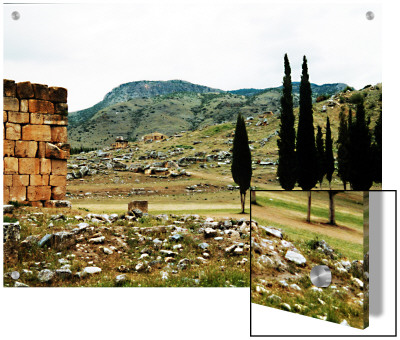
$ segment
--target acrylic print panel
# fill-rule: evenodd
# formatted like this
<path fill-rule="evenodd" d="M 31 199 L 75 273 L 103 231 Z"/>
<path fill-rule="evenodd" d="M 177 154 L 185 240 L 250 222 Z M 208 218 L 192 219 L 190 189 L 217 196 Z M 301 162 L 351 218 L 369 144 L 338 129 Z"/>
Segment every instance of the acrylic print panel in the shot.
<path fill-rule="evenodd" d="M 318 124 L 324 133 L 329 116 L 333 142 L 337 141 L 340 112 L 351 118 L 350 109 L 355 113 L 357 102 L 364 98 L 371 135 L 381 112 L 380 50 L 376 40 L 380 35 L 378 11 L 374 20 L 366 20 L 364 7 L 357 5 L 330 6 L 328 11 L 325 4 L 295 4 L 234 2 L 227 6 L 225 1 L 186 3 L 173 2 L 118 4 L 31 4 L 4 5 L 4 78 L 15 81 L 6 82 L 5 119 L 4 201 L 20 201 L 8 220 L 20 223 L 6 232 L 20 240 L 5 259 L 5 273 L 23 272 L 18 282 L 7 274 L 6 286 L 55 286 L 249 286 L 249 203 L 241 214 L 239 191 L 231 172 L 234 144 L 235 126 L 240 113 L 243 117 L 248 137 L 242 140 L 253 159 L 234 163 L 252 171 L 251 185 L 265 189 L 281 188 L 277 167 L 279 159 L 277 142 L 280 136 L 282 80 L 284 75 L 284 55 L 289 56 L 293 86 L 294 121 L 298 122 L 300 85 L 303 56 L 307 57 L 308 74 L 311 85 L 315 130 Z M 48 100 L 47 88 L 42 84 L 68 89 L 68 103 Z M 336 170 L 330 184 L 334 190 L 343 187 Z M 61 208 L 59 202 L 47 202 L 65 198 L 71 203 L 73 209 Z M 41 205 L 59 205 L 51 211 Z M 27 203 L 35 205 L 39 210 L 20 205 Z M 328 188 L 328 182 L 325 178 L 321 187 Z M 357 23 L 357 30 L 349 31 Z"/>
<path fill-rule="evenodd" d="M 308 202 L 309 192 L 296 191 L 292 192 L 278 191 L 255 191 L 257 204 L 252 204 L 252 218 L 258 225 L 253 224 L 251 232 L 251 302 L 257 304 L 340 324 L 363 329 L 368 326 L 368 276 L 368 264 L 369 260 L 368 247 L 368 218 L 363 217 L 368 215 L 368 193 L 353 191 L 338 192 L 316 191 L 311 192 L 311 206 L 310 221 L 308 222 Z M 318 277 L 310 273 L 316 269 Z M 324 272 L 318 272 L 322 268 Z"/>

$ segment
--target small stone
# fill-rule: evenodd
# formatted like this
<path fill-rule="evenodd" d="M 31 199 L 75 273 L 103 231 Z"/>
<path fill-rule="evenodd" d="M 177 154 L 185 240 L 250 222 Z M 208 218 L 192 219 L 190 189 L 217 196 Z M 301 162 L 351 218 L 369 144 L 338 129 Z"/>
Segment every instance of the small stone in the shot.
<path fill-rule="evenodd" d="M 306 261 L 305 257 L 301 254 L 290 250 L 286 253 L 285 258 L 286 259 L 295 263 L 299 265 L 303 265 L 307 262 Z"/>
<path fill-rule="evenodd" d="M 315 286 L 310 289 L 314 292 L 323 292 L 322 288 L 316 287 Z"/>
<path fill-rule="evenodd" d="M 14 285 L 14 287 L 29 287 L 29 286 L 23 283 L 16 281 Z"/>
<path fill-rule="evenodd" d="M 144 270 L 146 269 L 146 265 L 142 262 L 140 262 L 135 266 L 135 270 L 139 272 Z"/>
<path fill-rule="evenodd" d="M 268 299 L 269 300 L 272 302 L 280 302 L 282 299 L 278 296 L 274 294 L 273 294 L 269 296 Z"/>
<path fill-rule="evenodd" d="M 82 272 L 83 277 L 84 276 L 89 274 L 90 275 L 98 273 L 99 273 L 103 270 L 101 268 L 94 266 L 90 266 L 92 267 L 85 267 Z"/>
<path fill-rule="evenodd" d="M 291 288 L 298 291 L 301 291 L 301 288 L 296 284 L 291 284 L 290 287 Z"/>
<path fill-rule="evenodd" d="M 363 283 L 360 279 L 356 278 L 352 278 L 352 280 L 358 288 L 362 289 L 363 287 Z"/>
<path fill-rule="evenodd" d="M 90 239 L 89 240 L 90 243 L 94 243 L 96 244 L 103 243 L 105 239 L 105 236 L 102 236 L 98 237 Z"/>
<path fill-rule="evenodd" d="M 207 249 L 209 246 L 209 244 L 204 242 L 205 243 L 200 243 L 198 246 L 202 249 Z"/>
<path fill-rule="evenodd" d="M 42 282 L 47 282 L 51 281 L 54 276 L 55 273 L 52 271 L 48 269 L 44 269 L 38 273 L 38 279 Z"/>
<path fill-rule="evenodd" d="M 283 303 L 282 305 L 281 303 L 281 307 L 283 310 L 290 311 L 291 311 L 291 308 L 289 304 L 285 303 Z"/>
<path fill-rule="evenodd" d="M 103 250 L 104 253 L 108 255 L 114 254 L 113 253 L 113 251 L 111 249 L 104 247 Z"/>
<path fill-rule="evenodd" d="M 39 247 L 44 247 L 42 246 L 48 245 L 49 247 L 51 239 L 52 235 L 53 234 L 46 234 L 38 243 Z"/>
<path fill-rule="evenodd" d="M 274 228 L 270 227 L 259 226 L 269 235 L 274 236 L 278 238 L 283 238 L 282 232 Z"/>
<path fill-rule="evenodd" d="M 205 228 L 204 232 L 204 236 L 207 238 L 215 237 L 217 235 L 217 231 L 211 228 Z"/>
<path fill-rule="evenodd" d="M 223 237 L 215 237 L 214 240 L 219 241 L 223 240 Z"/>
<path fill-rule="evenodd" d="M 127 281 L 127 276 L 125 274 L 121 274 L 121 275 L 116 276 L 115 281 L 118 285 L 119 284 L 123 283 Z"/>
<path fill-rule="evenodd" d="M 280 280 L 282 281 L 279 281 L 280 285 L 283 287 L 288 287 L 288 283 L 284 280 Z"/>

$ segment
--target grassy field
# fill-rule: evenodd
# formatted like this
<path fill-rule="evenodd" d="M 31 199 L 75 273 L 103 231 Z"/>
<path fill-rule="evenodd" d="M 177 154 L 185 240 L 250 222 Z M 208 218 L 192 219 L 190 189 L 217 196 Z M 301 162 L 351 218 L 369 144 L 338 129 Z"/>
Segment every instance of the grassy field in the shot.
<path fill-rule="evenodd" d="M 340 193 L 335 196 L 336 214 L 336 226 L 328 225 L 329 205 L 328 193 L 315 191 L 312 196 L 311 223 L 306 223 L 307 201 L 307 193 L 303 192 L 271 192 L 257 192 L 257 205 L 252 207 L 252 218 L 263 225 L 271 225 L 282 229 L 289 239 L 296 241 L 301 241 L 317 239 L 323 239 L 334 248 L 342 254 L 352 260 L 362 259 L 363 255 L 363 192 Z"/>

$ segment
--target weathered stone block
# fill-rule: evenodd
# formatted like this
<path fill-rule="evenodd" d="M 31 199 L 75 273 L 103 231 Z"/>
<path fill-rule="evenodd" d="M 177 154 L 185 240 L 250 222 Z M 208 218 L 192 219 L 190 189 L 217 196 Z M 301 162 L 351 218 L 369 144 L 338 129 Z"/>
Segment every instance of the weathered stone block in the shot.
<path fill-rule="evenodd" d="M 8 111 L 8 122 L 13 123 L 25 124 L 29 123 L 29 113 L 23 112 Z"/>
<path fill-rule="evenodd" d="M 45 156 L 46 158 L 55 159 L 68 159 L 70 155 L 70 145 L 65 143 L 60 143 L 54 144 L 50 143 L 46 143 L 46 151 Z"/>
<path fill-rule="evenodd" d="M 29 108 L 29 112 L 34 113 L 53 114 L 54 114 L 54 105 L 52 102 L 43 100 L 35 99 L 30 99 L 28 104 Z"/>
<path fill-rule="evenodd" d="M 44 117 L 44 124 L 53 125 L 65 126 L 68 125 L 68 120 L 67 116 L 60 115 L 54 114 L 45 114 Z"/>
<path fill-rule="evenodd" d="M 7 111 L 3 111 L 3 123 L 6 123 L 8 120 L 8 116 Z"/>
<path fill-rule="evenodd" d="M 14 175 L 3 175 L 3 188 L 6 187 L 11 187 L 13 184 L 13 180 L 12 182 L 13 176 Z"/>
<path fill-rule="evenodd" d="M 4 157 L 9 156 L 14 156 L 15 148 L 15 141 L 11 140 L 4 140 L 3 143 L 3 155 Z"/>
<path fill-rule="evenodd" d="M 64 175 L 50 175 L 50 180 L 49 184 L 52 186 L 55 186 L 66 187 L 66 176 Z"/>
<path fill-rule="evenodd" d="M 68 115 L 68 104 L 66 103 L 55 103 L 54 106 L 55 114 Z"/>
<path fill-rule="evenodd" d="M 29 107 L 28 102 L 28 100 L 26 99 L 21 99 L 20 102 L 20 107 L 19 111 L 22 112 L 28 112 Z"/>
<path fill-rule="evenodd" d="M 49 101 L 49 90 L 47 85 L 39 84 L 32 84 L 32 86 L 34 93 L 34 97 L 37 99 Z"/>
<path fill-rule="evenodd" d="M 38 148 L 37 157 L 40 158 L 45 158 L 45 152 L 46 146 L 46 142 L 38 142 Z"/>
<path fill-rule="evenodd" d="M 4 174 L 18 174 L 18 169 L 19 165 L 18 158 L 10 157 L 4 157 Z"/>
<path fill-rule="evenodd" d="M 51 159 L 52 169 L 51 174 L 56 175 L 66 175 L 67 173 L 67 161 L 65 160 Z"/>
<path fill-rule="evenodd" d="M 10 188 L 10 193 L 9 200 L 14 201 L 25 201 L 26 199 L 27 186 L 13 186 L 11 187 Z"/>
<path fill-rule="evenodd" d="M 22 127 L 22 140 L 43 141 L 51 141 L 51 131 L 50 126 L 46 125 L 27 125 Z"/>
<path fill-rule="evenodd" d="M 51 247 L 55 250 L 59 251 L 64 250 L 73 246 L 76 244 L 76 235 L 73 233 L 65 231 L 63 231 L 52 234 L 51 243 Z"/>
<path fill-rule="evenodd" d="M 148 201 L 133 201 L 128 203 L 128 211 L 131 211 L 135 209 L 139 209 L 140 210 L 144 213 L 148 213 Z"/>
<path fill-rule="evenodd" d="M 67 89 L 60 87 L 49 87 L 49 100 L 56 103 L 66 103 L 67 101 Z"/>
<path fill-rule="evenodd" d="M 49 186 L 29 186 L 27 190 L 27 199 L 30 201 L 36 201 L 49 200 L 51 197 L 51 187 Z"/>
<path fill-rule="evenodd" d="M 65 197 L 66 191 L 66 187 L 64 186 L 56 186 L 51 188 L 51 199 L 54 200 L 63 200 Z"/>
<path fill-rule="evenodd" d="M 44 119 L 44 115 L 41 113 L 30 113 L 30 124 L 37 125 L 43 125 Z"/>
<path fill-rule="evenodd" d="M 34 186 L 48 186 L 49 184 L 49 175 L 30 175 L 29 184 L 29 185 Z"/>
<path fill-rule="evenodd" d="M 38 158 L 20 158 L 18 159 L 19 163 L 19 174 L 29 174 L 27 175 L 34 174 L 39 174 L 40 172 L 40 162 Z"/>
<path fill-rule="evenodd" d="M 3 201 L 4 203 L 8 203 L 10 200 L 10 187 L 4 187 L 3 190 Z"/>
<path fill-rule="evenodd" d="M 16 175 L 12 175 L 13 186 L 28 186 L 29 184 L 29 175 L 20 175 L 14 174 Z"/>
<path fill-rule="evenodd" d="M 51 129 L 51 134 L 52 142 L 62 143 L 66 143 L 68 138 L 67 131 L 67 127 L 61 126 L 52 126 Z"/>
<path fill-rule="evenodd" d="M 6 134 L 5 135 L 7 140 L 20 140 L 21 138 L 21 125 L 7 122 L 5 125 L 6 129 L 5 130 Z"/>
<path fill-rule="evenodd" d="M 51 160 L 49 159 L 44 158 L 40 158 L 40 174 L 45 175 L 49 175 L 51 172 Z"/>
<path fill-rule="evenodd" d="M 28 80 L 27 82 L 23 82 L 17 83 L 17 94 L 18 98 L 23 99 L 35 98 L 34 97 L 34 92 L 32 86 L 32 85 Z"/>
<path fill-rule="evenodd" d="M 28 203 L 33 207 L 35 207 L 39 208 L 43 207 L 43 202 L 39 201 L 33 201 Z"/>
<path fill-rule="evenodd" d="M 17 98 L 11 97 L 3 97 L 3 110 L 10 111 L 19 111 L 19 101 Z"/>
<path fill-rule="evenodd" d="M 15 81 L 6 79 L 3 79 L 3 93 L 5 97 L 16 97 L 16 86 L 17 88 Z"/>
<path fill-rule="evenodd" d="M 35 158 L 38 147 L 37 142 L 33 141 L 16 141 L 15 144 L 15 155 L 16 157 L 27 158 Z"/>

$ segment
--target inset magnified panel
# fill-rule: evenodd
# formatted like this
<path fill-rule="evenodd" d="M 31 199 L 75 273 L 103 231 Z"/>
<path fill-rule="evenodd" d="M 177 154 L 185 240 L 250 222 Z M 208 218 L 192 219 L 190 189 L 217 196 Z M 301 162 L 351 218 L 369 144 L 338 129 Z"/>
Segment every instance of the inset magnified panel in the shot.
<path fill-rule="evenodd" d="M 362 329 L 368 326 L 368 265 L 368 194 L 360 191 L 254 191 L 251 212 L 253 222 L 251 233 L 251 294 L 253 303 L 344 325 Z"/>

